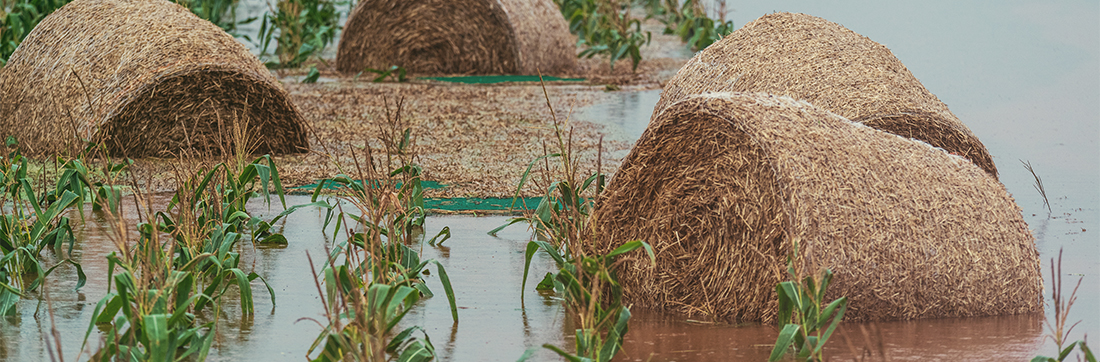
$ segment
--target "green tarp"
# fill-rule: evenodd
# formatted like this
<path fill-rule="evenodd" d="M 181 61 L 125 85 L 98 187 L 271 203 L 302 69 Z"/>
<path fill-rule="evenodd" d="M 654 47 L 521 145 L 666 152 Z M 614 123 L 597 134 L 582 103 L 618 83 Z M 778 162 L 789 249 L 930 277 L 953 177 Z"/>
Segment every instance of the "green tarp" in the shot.
<path fill-rule="evenodd" d="M 535 75 L 487 75 L 485 76 L 468 76 L 446 77 L 423 77 L 418 79 L 434 80 L 439 81 L 469 84 L 491 84 L 509 82 L 540 82 L 539 76 Z M 585 81 L 585 78 L 562 78 L 550 76 L 542 76 L 543 80 L 548 82 L 555 81 L 578 82 Z"/>
<path fill-rule="evenodd" d="M 516 200 L 513 210 L 513 198 L 428 198 L 424 200 L 426 209 L 433 210 L 441 210 L 462 212 L 467 211 L 503 212 L 510 211 L 521 212 L 526 202 L 526 208 L 533 209 L 537 207 L 542 198 L 527 198 Z M 320 183 L 314 183 L 290 188 L 288 192 L 294 194 L 312 194 Z M 447 186 L 434 181 L 422 181 L 421 185 L 426 189 L 438 189 Z M 328 190 L 335 190 L 339 184 L 332 182 L 326 182 L 321 189 Z"/>

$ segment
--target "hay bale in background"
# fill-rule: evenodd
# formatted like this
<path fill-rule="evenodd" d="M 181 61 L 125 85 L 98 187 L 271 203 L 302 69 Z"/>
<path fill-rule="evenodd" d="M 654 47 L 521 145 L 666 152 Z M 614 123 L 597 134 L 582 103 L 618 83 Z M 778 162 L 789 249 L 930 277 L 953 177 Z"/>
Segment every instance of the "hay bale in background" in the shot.
<path fill-rule="evenodd" d="M 862 126 L 802 101 L 762 94 L 716 93 L 689 97 L 665 109 L 646 129 L 603 194 L 591 223 L 596 251 L 607 252 L 624 241 L 644 239 L 658 252 L 655 268 L 643 256 L 626 254 L 617 270 L 630 304 L 728 320 L 769 321 L 776 317 L 775 284 L 786 279 L 787 257 L 794 243 L 799 245 L 796 266 L 809 275 L 827 267 L 836 273 L 828 298 L 850 297 L 849 320 L 878 320 L 1010 314 L 1040 311 L 1042 290 L 1037 248 L 1018 207 L 1000 182 L 973 164 L 923 143 Z"/>
<path fill-rule="evenodd" d="M 257 153 L 293 153 L 307 149 L 303 120 L 276 79 L 244 46 L 217 27 L 176 4 L 160 0 L 76 0 L 46 17 L 28 36 L 12 56 L 0 80 L 0 136 L 16 135 L 25 151 L 39 155 L 83 149 L 83 140 L 105 143 L 111 154 L 133 157 L 172 155 L 187 147 L 209 153 L 232 149 L 234 125 L 245 126 Z"/>
<path fill-rule="evenodd" d="M 667 84 L 653 114 L 654 119 L 665 107 L 691 95 L 712 92 L 762 92 L 805 100 L 826 110 L 877 129 L 926 142 L 969 159 L 997 178 L 997 169 L 985 146 L 937 97 L 929 92 L 886 47 L 837 24 L 806 14 L 775 13 L 766 15 L 748 24 L 702 51 L 689 60 Z"/>
<path fill-rule="evenodd" d="M 575 67 L 575 37 L 569 33 L 568 25 L 555 4 L 549 0 L 363 0 L 352 10 L 340 39 L 337 55 L 337 67 L 341 72 L 355 74 L 367 68 L 383 69 L 395 65 L 404 67 L 409 72 L 424 74 L 538 74 L 558 74 L 572 72 Z"/>

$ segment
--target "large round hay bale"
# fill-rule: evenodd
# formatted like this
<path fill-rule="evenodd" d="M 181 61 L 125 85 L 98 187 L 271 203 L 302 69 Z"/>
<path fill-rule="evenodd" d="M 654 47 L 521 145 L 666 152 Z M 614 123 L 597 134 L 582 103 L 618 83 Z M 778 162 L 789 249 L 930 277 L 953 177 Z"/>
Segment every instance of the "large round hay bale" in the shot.
<path fill-rule="evenodd" d="M 1026 313 L 1041 310 L 1041 280 L 1037 248 L 1017 205 L 1001 183 L 970 162 L 914 140 L 875 130 L 792 98 L 761 94 L 714 93 L 689 97 L 668 107 L 650 124 L 604 192 L 591 222 L 595 251 L 606 252 L 625 241 L 644 239 L 656 249 L 656 267 L 641 255 L 626 255 L 617 270 L 629 302 L 639 306 L 731 320 L 770 321 L 776 317 L 776 283 L 787 280 L 787 258 L 797 243 L 799 251 L 794 262 L 807 276 L 827 267 L 836 273 L 827 298 L 850 297 L 849 320 L 877 320 Z"/>
<path fill-rule="evenodd" d="M 422 74 L 539 74 L 558 74 L 575 69 L 575 37 L 569 33 L 568 25 L 552 0 L 362 0 L 351 12 L 341 37 L 337 54 L 337 68 L 342 72 L 355 74 L 368 68 L 383 69 L 394 65 L 404 67 L 407 71 Z"/>
<path fill-rule="evenodd" d="M 928 91 L 886 47 L 835 23 L 805 14 L 775 13 L 766 15 L 748 24 L 700 52 L 687 62 L 667 84 L 654 111 L 654 117 L 665 107 L 693 94 L 709 92 L 761 92 L 801 99 L 851 120 L 891 133 L 920 140 L 967 158 L 995 177 L 997 172 L 994 162 L 983 144 L 937 97 Z"/>
<path fill-rule="evenodd" d="M 39 155 L 83 148 L 84 140 L 104 143 L 112 154 L 132 157 L 173 155 L 185 148 L 214 153 L 232 149 L 234 129 L 245 131 L 255 152 L 287 153 L 304 151 L 307 144 L 302 118 L 276 79 L 245 47 L 215 25 L 201 19 L 179 5 L 163 0 L 76 0 L 45 18 L 26 38 L 12 56 L 0 80 L 3 97 L 0 104 L 0 134 L 16 136 L 25 151 Z"/>

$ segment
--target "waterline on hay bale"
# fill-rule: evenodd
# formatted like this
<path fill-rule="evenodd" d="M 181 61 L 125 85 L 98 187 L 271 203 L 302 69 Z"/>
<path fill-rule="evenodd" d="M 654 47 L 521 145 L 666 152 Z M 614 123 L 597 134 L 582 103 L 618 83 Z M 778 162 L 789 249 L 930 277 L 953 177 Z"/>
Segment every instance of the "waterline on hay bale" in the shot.
<path fill-rule="evenodd" d="M 923 143 L 857 124 L 802 101 L 764 94 L 719 93 L 691 96 L 666 108 L 653 120 L 603 194 L 592 222 L 596 250 L 606 252 L 624 240 L 645 240 L 657 250 L 657 266 L 651 267 L 648 261 L 626 255 L 617 270 L 629 301 L 639 306 L 722 319 L 749 321 L 774 321 L 776 309 L 775 284 L 786 279 L 787 257 L 797 243 L 796 268 L 810 275 L 825 267 L 836 272 L 827 300 L 846 295 L 850 301 L 848 320 L 883 320 L 1029 313 L 1041 310 L 1041 283 L 1038 254 L 1021 212 L 1002 184 L 974 164 Z"/>
<path fill-rule="evenodd" d="M 846 118 L 891 133 L 920 140 L 967 158 L 997 178 L 997 169 L 984 145 L 937 97 L 928 91 L 886 47 L 835 23 L 805 14 L 775 13 L 763 16 L 741 28 L 697 54 L 668 82 L 654 111 L 653 118 L 664 108 L 690 95 L 711 92 L 762 92 L 804 100 Z"/>
<path fill-rule="evenodd" d="M 336 65 L 341 72 L 354 74 L 369 68 L 384 69 L 397 64 L 415 74 L 522 74 L 527 75 L 572 73 L 575 68 L 575 37 L 569 33 L 567 24 L 555 4 L 549 0 L 363 0 L 352 10 L 340 39 Z"/>
<path fill-rule="evenodd" d="M 17 136 L 24 151 L 34 154 L 69 152 L 83 148 L 83 140 L 106 144 L 112 154 L 133 157 L 175 155 L 186 147 L 204 152 L 233 150 L 232 127 L 245 125 L 255 153 L 294 153 L 308 149 L 303 120 L 276 79 L 246 48 L 219 28 L 172 2 L 143 0 L 77 0 L 61 8 L 43 20 L 13 54 L 0 80 L 0 115 L 0 134 Z"/>

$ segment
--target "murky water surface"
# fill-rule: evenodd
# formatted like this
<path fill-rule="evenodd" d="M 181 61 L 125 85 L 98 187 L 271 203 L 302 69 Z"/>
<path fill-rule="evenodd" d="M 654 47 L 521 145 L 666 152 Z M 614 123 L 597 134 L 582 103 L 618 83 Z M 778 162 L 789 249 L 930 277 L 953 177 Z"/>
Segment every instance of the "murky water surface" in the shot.
<path fill-rule="evenodd" d="M 1100 12 L 1095 1 L 1060 2 L 1016 1 L 991 4 L 948 1 L 909 3 L 814 1 L 731 2 L 728 17 L 741 25 L 773 10 L 804 12 L 835 21 L 886 45 L 977 134 L 995 157 L 1003 182 L 1014 195 L 1036 237 L 1049 292 L 1049 260 L 1064 248 L 1063 272 L 1068 283 L 1083 279 L 1070 319 L 1082 320 L 1069 339 L 1080 340 L 1085 332 L 1100 333 L 1100 215 L 1100 130 Z M 449 225 L 454 236 L 441 247 L 423 247 L 423 257 L 441 260 L 454 283 L 461 322 L 453 325 L 444 296 L 427 299 L 406 318 L 405 324 L 424 326 L 444 361 L 512 361 L 528 348 L 546 343 L 569 344 L 572 331 L 557 297 L 521 289 L 524 245 L 531 235 L 520 225 L 492 237 L 484 233 L 506 221 L 505 217 L 433 216 L 427 220 L 430 233 Z M 324 216 L 318 210 L 302 209 L 281 225 L 290 243 L 285 248 L 259 249 L 242 246 L 243 267 L 261 273 L 275 290 L 278 304 L 274 307 L 261 286 L 255 284 L 256 314 L 245 319 L 231 305 L 220 319 L 213 360 L 252 361 L 301 360 L 320 330 L 321 306 L 306 254 L 322 255 L 327 241 L 320 231 Z M 1052 342 L 1043 339 L 1043 314 L 859 324 L 844 322 L 828 354 L 848 358 L 865 350 L 886 351 L 893 360 L 1025 360 L 1037 354 L 1054 354 Z M 636 309 L 621 361 L 708 361 L 765 359 L 778 332 L 773 326 L 712 324 Z M 106 223 L 90 213 L 73 252 L 89 276 L 88 284 L 74 293 L 73 271 L 62 266 L 47 285 L 65 359 L 75 361 L 95 303 L 106 294 L 106 255 L 114 250 Z M 52 327 L 46 304 L 24 299 L 19 317 L 0 322 L 0 361 L 49 360 L 43 337 Z M 622 92 L 615 101 L 579 110 L 575 119 L 604 125 L 609 137 L 634 141 L 644 130 L 660 91 Z M 1030 160 L 1043 180 L 1052 211 L 1048 213 L 1030 175 L 1017 159 Z M 538 276 L 552 269 L 550 262 L 540 256 L 531 275 Z M 532 360 L 559 360 L 551 352 L 539 349 Z M 262 1 L 246 1 L 250 10 L 243 12 L 264 10 Z M 433 275 L 427 278 L 433 290 L 443 290 Z M 289 203 L 308 203 L 305 198 L 291 197 Z"/>

